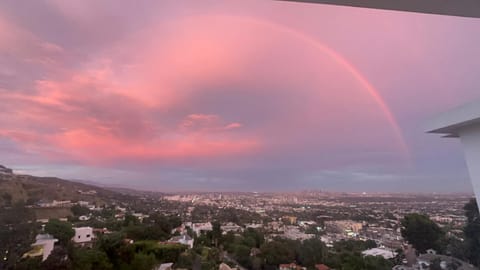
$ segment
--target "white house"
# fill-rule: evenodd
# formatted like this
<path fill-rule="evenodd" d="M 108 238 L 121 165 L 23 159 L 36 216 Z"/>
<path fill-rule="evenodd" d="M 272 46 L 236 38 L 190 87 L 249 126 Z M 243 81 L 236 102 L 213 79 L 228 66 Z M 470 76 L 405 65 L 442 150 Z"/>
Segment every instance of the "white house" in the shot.
<path fill-rule="evenodd" d="M 194 223 L 192 226 L 192 230 L 198 235 L 200 235 L 202 232 L 211 231 L 213 230 L 212 224 L 209 222 L 205 223 Z"/>
<path fill-rule="evenodd" d="M 59 240 L 54 238 L 53 237 L 53 236 L 49 234 L 38 234 L 36 237 L 36 242 L 31 245 L 33 248 L 32 250 L 24 254 L 23 257 L 33 257 L 42 256 L 42 261 L 45 261 L 54 249 L 54 244 Z"/>
<path fill-rule="evenodd" d="M 227 234 L 229 232 L 240 232 L 244 229 L 242 227 L 234 223 L 230 222 L 229 223 L 222 225 L 221 224 L 221 229 L 223 233 L 223 234 Z"/>
<path fill-rule="evenodd" d="M 185 245 L 189 247 L 189 248 L 193 248 L 194 240 L 194 239 L 189 236 L 190 235 L 184 234 L 183 235 L 172 237 L 173 238 L 169 239 L 169 242 L 173 242 Z"/>
<path fill-rule="evenodd" d="M 391 259 L 393 258 L 398 254 L 392 250 L 384 248 L 373 248 L 363 251 L 362 254 L 364 256 L 380 256 L 384 258 L 385 259 Z"/>
<path fill-rule="evenodd" d="M 154 270 L 172 270 L 173 268 L 173 263 L 164 263 L 160 265 Z"/>
<path fill-rule="evenodd" d="M 72 237 L 72 241 L 78 244 L 82 244 L 91 242 L 94 238 L 93 232 L 93 228 L 91 227 L 81 227 L 77 228 L 74 228 L 75 232 L 75 234 L 73 238 Z"/>

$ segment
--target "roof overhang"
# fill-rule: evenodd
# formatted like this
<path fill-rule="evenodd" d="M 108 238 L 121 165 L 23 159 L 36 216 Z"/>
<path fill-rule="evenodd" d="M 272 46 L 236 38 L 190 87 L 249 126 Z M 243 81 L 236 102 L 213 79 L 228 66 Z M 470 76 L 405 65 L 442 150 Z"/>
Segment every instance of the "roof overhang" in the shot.
<path fill-rule="evenodd" d="M 476 0 L 280 0 L 283 1 L 300 2 L 324 4 L 368 8 L 401 11 L 422 13 L 465 17 L 480 18 L 480 1 Z"/>
<path fill-rule="evenodd" d="M 427 133 L 434 133 L 445 134 L 444 138 L 445 137 L 459 137 L 459 131 L 470 126 L 476 125 L 480 125 L 480 101 L 476 101 L 454 109 L 450 111 L 444 113 L 440 115 L 436 118 L 431 121 L 427 127 Z"/>

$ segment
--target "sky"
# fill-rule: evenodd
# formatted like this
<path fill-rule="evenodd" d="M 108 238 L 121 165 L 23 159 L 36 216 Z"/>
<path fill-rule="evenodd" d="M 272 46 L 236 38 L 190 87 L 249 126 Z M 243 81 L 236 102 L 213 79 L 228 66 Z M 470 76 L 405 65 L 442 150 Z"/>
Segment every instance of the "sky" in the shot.
<path fill-rule="evenodd" d="M 367 192 L 472 192 L 460 142 L 425 133 L 425 127 L 435 115 L 480 97 L 478 73 L 480 69 L 480 20 L 476 19 L 279 1 L 125 1 L 43 0 L 27 2 L 8 0 L 0 2 L 0 163 L 20 173 L 90 181 L 103 185 L 160 191 L 292 191 L 308 189 Z"/>

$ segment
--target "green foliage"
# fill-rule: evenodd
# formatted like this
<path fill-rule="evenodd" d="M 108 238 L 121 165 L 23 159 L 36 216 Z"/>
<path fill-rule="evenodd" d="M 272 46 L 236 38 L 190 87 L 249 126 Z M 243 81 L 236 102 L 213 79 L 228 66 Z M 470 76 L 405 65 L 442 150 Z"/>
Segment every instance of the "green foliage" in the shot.
<path fill-rule="evenodd" d="M 232 222 L 241 226 L 245 224 L 250 223 L 257 220 L 261 220 L 261 216 L 258 214 L 243 210 L 231 208 L 218 209 L 213 207 L 207 206 L 196 206 L 192 213 L 192 222 L 206 222 L 210 220 L 216 220 L 221 223 Z"/>
<path fill-rule="evenodd" d="M 251 247 L 255 247 L 259 248 L 264 242 L 264 235 L 262 231 L 261 230 L 257 230 L 252 228 L 249 228 L 244 231 L 243 235 L 245 239 L 251 239 L 254 241 L 249 241 L 250 245 L 247 246 Z"/>
<path fill-rule="evenodd" d="M 25 207 L 23 203 L 18 203 L 13 206 L 14 207 L 9 208 L 5 208 L 1 209 L 0 214 L 0 226 L 5 225 L 15 225 L 33 220 L 34 218 L 34 214 L 30 209 Z"/>
<path fill-rule="evenodd" d="M 393 265 L 390 261 L 383 258 L 384 257 L 376 256 L 366 256 L 363 258 L 365 267 L 364 269 L 369 269 L 384 270 L 388 270 L 392 269 Z"/>
<path fill-rule="evenodd" d="M 465 255 L 471 263 L 477 266 L 480 266 L 480 217 L 479 208 L 477 203 L 475 199 L 471 199 L 469 203 L 466 204 L 464 208 L 467 219 L 467 223 L 464 229 L 465 239 L 465 244 L 466 246 L 465 251 Z"/>
<path fill-rule="evenodd" d="M 235 244 L 233 247 L 233 251 L 235 259 L 243 266 L 246 267 L 250 268 L 252 263 L 250 259 L 250 254 L 251 248 L 245 245 L 239 244 Z"/>
<path fill-rule="evenodd" d="M 198 255 L 194 252 L 190 250 L 179 255 L 177 262 L 175 265 L 175 268 L 181 268 L 192 269 L 193 265 L 194 262 L 197 256 Z"/>
<path fill-rule="evenodd" d="M 71 212 L 72 212 L 74 216 L 78 216 L 87 215 L 91 212 L 90 211 L 87 207 L 81 206 L 77 204 L 71 207 Z"/>
<path fill-rule="evenodd" d="M 21 259 L 17 264 L 16 262 L 15 269 L 18 270 L 40 270 L 40 266 L 42 259 L 41 257 L 35 257 L 33 258 L 29 258 Z M 7 269 L 7 267 L 3 268 L 0 267 L 0 269 Z"/>
<path fill-rule="evenodd" d="M 146 254 L 153 254 L 159 262 L 176 262 L 181 254 L 186 250 L 186 246 L 179 244 L 160 244 L 155 241 L 140 241 L 133 244 L 134 251 Z"/>
<path fill-rule="evenodd" d="M 128 214 L 124 217 L 123 227 L 124 226 L 132 226 L 140 224 L 140 221 L 135 216 Z"/>
<path fill-rule="evenodd" d="M 172 262 L 177 262 L 186 249 L 186 246 L 179 244 L 161 244 L 157 241 L 151 241 L 147 240 L 134 242 L 132 245 L 125 242 L 122 234 L 118 233 L 114 233 L 114 234 L 103 236 L 98 241 L 97 247 L 99 251 L 104 253 L 113 267 L 113 269 L 147 269 L 145 267 L 161 263 Z M 142 263 L 141 259 L 145 259 L 146 261 Z"/>
<path fill-rule="evenodd" d="M 130 265 L 126 266 L 126 265 L 121 268 L 125 269 L 146 270 L 151 270 L 155 266 L 156 262 L 154 254 L 153 254 L 136 253 Z"/>
<path fill-rule="evenodd" d="M 142 223 L 138 219 L 131 215 L 127 215 L 123 223 L 123 231 L 128 238 L 135 240 L 153 240 L 164 241 L 170 238 L 172 229 L 177 227 L 181 225 L 181 220 L 179 217 L 173 216 L 168 217 L 157 214 L 153 214 Z"/>
<path fill-rule="evenodd" d="M 75 234 L 75 232 L 72 227 L 71 223 L 61 221 L 56 219 L 51 219 L 45 226 L 45 232 L 52 235 L 53 236 L 59 240 L 59 244 L 66 246 L 70 241 Z"/>
<path fill-rule="evenodd" d="M 52 252 L 45 261 L 41 263 L 41 269 L 44 270 L 68 270 L 73 269 L 72 262 L 70 259 L 66 248 L 61 246 L 56 246 Z"/>
<path fill-rule="evenodd" d="M 138 225 L 131 225 L 127 227 L 126 226 L 123 230 L 128 238 L 135 240 L 158 240 L 158 241 L 162 240 L 167 240 L 170 236 L 170 234 L 162 230 L 161 227 L 154 225 L 150 225 L 140 224 Z"/>
<path fill-rule="evenodd" d="M 207 233 L 208 236 L 211 240 L 215 247 L 218 247 L 218 245 L 221 239 L 222 235 L 221 225 L 218 221 L 214 221 L 212 224 L 212 231 Z"/>
<path fill-rule="evenodd" d="M 73 260 L 73 265 L 75 270 L 106 270 L 113 269 L 113 265 L 111 264 L 107 255 L 105 252 L 97 249 L 85 249 L 81 248 L 74 251 Z"/>
<path fill-rule="evenodd" d="M 265 260 L 265 264 L 271 266 L 277 266 L 280 264 L 289 263 L 294 261 L 296 256 L 295 250 L 299 243 L 296 241 L 281 239 L 277 239 L 270 242 L 265 243 L 261 248 L 262 256 Z"/>
<path fill-rule="evenodd" d="M 303 240 L 303 243 L 299 246 L 297 251 L 298 255 L 298 260 L 303 266 L 308 267 L 314 267 L 315 264 L 322 263 L 325 259 L 327 255 L 327 248 L 323 242 L 320 239 L 315 238 L 311 239 Z"/>
<path fill-rule="evenodd" d="M 232 232 L 226 233 L 228 234 L 222 236 L 221 241 L 224 248 L 231 256 L 233 258 L 244 267 L 257 269 L 254 265 L 261 265 L 262 259 L 255 257 L 251 257 L 250 254 L 253 248 L 257 249 L 261 247 L 264 243 L 264 235 L 262 231 L 251 228 L 247 228 L 241 235 L 236 235 Z"/>
<path fill-rule="evenodd" d="M 114 268 L 118 268 L 120 264 L 122 259 L 126 260 L 133 259 L 127 256 L 128 254 L 125 250 L 128 250 L 124 241 L 122 240 L 124 239 L 123 234 L 119 233 L 114 233 L 102 236 L 98 239 L 97 244 L 98 248 L 106 254 L 109 259 L 109 261 L 113 264 Z"/>
<path fill-rule="evenodd" d="M 0 269 L 6 269 L 14 264 L 18 260 L 19 260 L 24 253 L 31 249 L 30 244 L 34 242 L 36 229 L 35 224 L 21 223 L 14 226 L 0 226 L 0 259 Z M 2 260 L 5 256 L 8 260 Z"/>
<path fill-rule="evenodd" d="M 360 253 L 342 253 L 338 254 L 331 254 L 327 261 L 327 265 L 336 269 L 345 270 L 373 270 L 371 269 L 380 270 L 389 270 L 393 268 L 393 263 L 379 256 L 367 256 L 363 257 Z"/>
<path fill-rule="evenodd" d="M 346 252 L 351 253 L 359 253 L 365 250 L 376 247 L 376 243 L 373 241 L 369 240 L 365 241 L 357 240 L 343 240 L 334 243 L 334 250 L 338 253 Z"/>
<path fill-rule="evenodd" d="M 34 241 L 37 229 L 36 227 L 36 223 L 30 222 L 34 216 L 31 210 L 27 208 L 25 208 L 23 204 L 19 203 L 8 209 L 2 208 L 0 210 L 0 265 L 0 269 L 7 269 L 14 265 L 24 253 L 31 249 L 30 244 Z"/>
<path fill-rule="evenodd" d="M 401 222 L 402 228 L 401 232 L 403 237 L 416 249 L 420 252 L 423 253 L 428 249 L 432 248 L 436 250 L 441 251 L 445 249 L 442 243 L 444 239 L 444 233 L 440 227 L 428 217 L 429 216 L 414 213 L 405 216 Z"/>

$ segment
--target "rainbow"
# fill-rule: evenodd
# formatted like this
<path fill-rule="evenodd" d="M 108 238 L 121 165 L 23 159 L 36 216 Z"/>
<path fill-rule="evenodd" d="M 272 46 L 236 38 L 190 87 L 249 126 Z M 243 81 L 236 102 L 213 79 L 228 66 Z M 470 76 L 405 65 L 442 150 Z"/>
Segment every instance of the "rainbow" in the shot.
<path fill-rule="evenodd" d="M 244 16 L 218 15 L 226 18 L 235 19 L 256 24 L 260 26 L 264 26 L 289 35 L 326 54 L 343 67 L 354 77 L 374 100 L 384 114 L 392 129 L 398 145 L 402 153 L 407 160 L 410 160 L 410 151 L 404 138 L 399 125 L 392 112 L 383 98 L 370 82 L 356 69 L 354 65 L 349 62 L 341 55 L 323 43 L 312 37 L 302 32 L 286 26 L 265 20 Z"/>
<path fill-rule="evenodd" d="M 337 52 L 318 40 L 302 32 L 284 25 L 275 23 L 270 21 L 247 16 L 233 15 L 228 15 L 210 14 L 206 15 L 188 16 L 189 19 L 204 18 L 219 20 L 223 19 L 236 20 L 240 22 L 249 23 L 259 26 L 262 26 L 288 35 L 299 40 L 300 41 L 325 54 L 338 64 L 343 67 L 352 75 L 374 100 L 381 110 L 389 123 L 391 127 L 399 148 L 405 159 L 410 164 L 410 151 L 397 121 L 392 112 L 383 98 L 370 82 L 364 77 L 358 69 Z"/>

